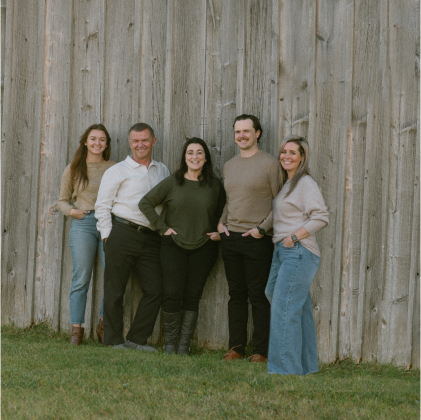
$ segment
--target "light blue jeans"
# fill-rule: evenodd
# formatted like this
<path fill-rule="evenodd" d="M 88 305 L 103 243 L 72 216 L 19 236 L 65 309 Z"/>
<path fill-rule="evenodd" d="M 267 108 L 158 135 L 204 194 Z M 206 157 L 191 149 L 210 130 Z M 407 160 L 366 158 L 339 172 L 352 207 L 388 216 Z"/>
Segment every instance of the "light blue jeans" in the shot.
<path fill-rule="evenodd" d="M 85 322 L 84 317 L 87 297 L 94 264 L 97 250 L 104 270 L 105 265 L 105 258 L 103 248 L 103 242 L 99 233 L 96 228 L 97 219 L 95 217 L 95 212 L 91 211 L 90 213 L 85 215 L 82 219 L 73 219 L 71 227 L 69 237 L 71 251 L 73 263 L 73 270 L 72 285 L 70 295 L 70 311 L 72 324 L 81 324 Z M 103 317 L 103 298 L 99 315 Z"/>
<path fill-rule="evenodd" d="M 304 375 L 318 371 L 318 364 L 317 347 L 315 326 L 312 311 L 312 303 L 309 291 L 312 282 L 320 266 L 320 258 L 311 252 L 297 241 L 292 248 L 283 247 L 282 242 L 278 242 L 275 247 L 271 269 L 265 293 L 271 305 L 271 317 L 268 359 L 268 372 L 285 375 L 290 374 Z"/>

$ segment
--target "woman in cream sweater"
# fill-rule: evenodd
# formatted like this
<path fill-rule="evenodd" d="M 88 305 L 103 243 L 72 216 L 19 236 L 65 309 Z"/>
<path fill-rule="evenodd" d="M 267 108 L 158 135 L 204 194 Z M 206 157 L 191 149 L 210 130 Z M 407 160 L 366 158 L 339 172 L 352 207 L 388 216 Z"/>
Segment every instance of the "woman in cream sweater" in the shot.
<path fill-rule="evenodd" d="M 82 341 L 84 330 L 81 326 L 84 322 L 86 299 L 97 251 L 104 269 L 105 263 L 103 245 L 100 235 L 96 228 L 96 221 L 94 208 L 101 179 L 105 171 L 116 163 L 109 160 L 111 152 L 111 139 L 107 130 L 102 124 L 93 124 L 81 136 L 79 145 L 71 164 L 66 167 L 62 177 L 58 205 L 63 214 L 73 218 L 69 236 L 70 245 L 73 263 L 73 270 L 72 285 L 70 295 L 70 309 L 72 328 L 71 344 L 80 345 Z M 97 331 L 99 341 L 103 342 L 103 323 L 102 318 L 103 302 L 100 311 L 100 319 Z"/>
<path fill-rule="evenodd" d="M 268 364 L 268 373 L 304 375 L 318 371 L 318 359 L 315 327 L 312 312 L 312 303 L 309 291 L 312 282 L 320 266 L 320 252 L 315 236 L 315 232 L 327 225 L 329 220 L 329 215 L 319 186 L 309 174 L 308 168 L 309 150 L 307 139 L 297 136 L 290 136 L 281 143 L 279 157 L 280 161 L 281 189 L 273 201 L 273 226 L 274 230 L 273 241 L 275 245 L 271 270 L 265 293 L 271 304 L 271 319 Z"/>

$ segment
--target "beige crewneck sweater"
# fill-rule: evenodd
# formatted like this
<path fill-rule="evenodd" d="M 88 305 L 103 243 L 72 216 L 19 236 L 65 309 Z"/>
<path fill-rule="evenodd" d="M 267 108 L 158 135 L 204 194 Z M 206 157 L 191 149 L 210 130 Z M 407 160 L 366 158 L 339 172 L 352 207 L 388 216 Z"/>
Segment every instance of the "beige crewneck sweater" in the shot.
<path fill-rule="evenodd" d="M 70 209 L 74 208 L 85 211 L 90 210 L 94 210 L 100 184 L 103 175 L 106 170 L 115 164 L 115 162 L 110 160 L 96 163 L 91 162 L 87 162 L 87 167 L 89 183 L 83 191 L 81 188 L 74 188 L 74 183 L 70 176 L 70 164 L 66 167 L 62 177 L 58 205 L 64 215 L 69 216 Z M 73 200 L 73 205 L 71 204 L 71 200 Z"/>
<path fill-rule="evenodd" d="M 224 165 L 224 186 L 227 196 L 227 201 L 220 222 L 226 224 L 229 231 L 244 233 L 258 226 L 266 230 L 266 234 L 272 235 L 272 201 L 279 191 L 279 163 L 277 159 L 271 155 L 260 150 L 251 157 L 243 158 L 238 154 Z"/>
<path fill-rule="evenodd" d="M 273 201 L 273 223 L 274 229 L 273 242 L 276 243 L 295 232 L 303 226 L 311 236 L 300 240 L 301 244 L 314 254 L 320 257 L 321 255 L 316 239 L 315 232 L 327 225 L 329 221 L 329 215 L 320 188 L 311 176 L 307 175 L 301 178 L 295 188 L 289 196 L 285 197 L 290 188 L 290 181 L 286 182 L 279 193 Z"/>

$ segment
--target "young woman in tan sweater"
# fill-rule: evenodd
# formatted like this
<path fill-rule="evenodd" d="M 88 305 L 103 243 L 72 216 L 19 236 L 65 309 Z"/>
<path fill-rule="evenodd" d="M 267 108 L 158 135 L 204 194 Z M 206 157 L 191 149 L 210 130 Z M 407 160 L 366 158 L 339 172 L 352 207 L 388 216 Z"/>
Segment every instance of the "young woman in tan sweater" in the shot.
<path fill-rule="evenodd" d="M 73 270 L 72 285 L 70 295 L 70 309 L 72 328 L 71 344 L 81 345 L 84 331 L 83 325 L 86 303 L 86 299 L 97 251 L 104 269 L 105 263 L 103 245 L 100 235 L 97 229 L 94 208 L 101 179 L 105 171 L 116 163 L 109 160 L 111 152 L 111 138 L 105 127 L 101 124 L 94 124 L 87 128 L 81 137 L 79 145 L 71 164 L 66 167 L 62 177 L 58 205 L 63 214 L 73 218 L 69 238 L 73 262 Z M 97 331 L 99 341 L 103 341 L 102 303 L 100 311 L 100 319 Z"/>

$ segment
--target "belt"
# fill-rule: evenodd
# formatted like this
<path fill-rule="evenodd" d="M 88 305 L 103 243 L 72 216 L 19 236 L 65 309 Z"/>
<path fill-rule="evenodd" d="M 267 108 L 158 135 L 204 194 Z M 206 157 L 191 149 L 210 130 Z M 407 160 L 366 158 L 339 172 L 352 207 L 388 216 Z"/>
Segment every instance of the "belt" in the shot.
<path fill-rule="evenodd" d="M 145 226 L 136 224 L 123 218 L 121 218 L 112 214 L 112 219 L 124 224 L 126 224 L 135 229 L 139 232 L 150 233 L 156 233 L 156 232 Z"/>

